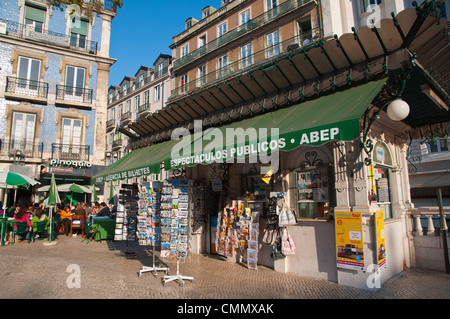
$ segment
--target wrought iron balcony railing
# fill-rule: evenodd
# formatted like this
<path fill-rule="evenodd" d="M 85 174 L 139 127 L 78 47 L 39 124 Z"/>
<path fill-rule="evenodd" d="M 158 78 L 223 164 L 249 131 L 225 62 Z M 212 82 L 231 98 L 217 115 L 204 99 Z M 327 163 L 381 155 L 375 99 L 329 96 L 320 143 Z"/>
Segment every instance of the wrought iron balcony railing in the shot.
<path fill-rule="evenodd" d="M 205 45 L 193 51 L 189 54 L 174 61 L 173 64 L 173 69 L 176 70 L 184 65 L 193 61 L 203 55 L 213 51 L 222 46 L 247 33 L 261 26 L 269 23 L 277 19 L 281 16 L 304 5 L 309 2 L 312 2 L 309 0 L 289 0 L 276 7 L 250 20 L 244 24 L 237 27 L 227 32 L 221 36 L 209 42 Z"/>
<path fill-rule="evenodd" d="M 48 98 L 48 89 L 49 85 L 45 82 L 35 81 L 7 76 L 6 81 L 5 93 L 8 93 L 22 96 L 40 98 Z"/>
<path fill-rule="evenodd" d="M 112 120 L 108 120 L 106 123 L 106 126 L 107 128 L 112 127 L 114 126 L 116 121 L 115 119 L 110 119 Z"/>
<path fill-rule="evenodd" d="M 121 148 L 122 146 L 122 140 L 120 139 L 116 139 L 118 140 L 114 140 L 112 144 L 112 148 L 114 149 Z"/>
<path fill-rule="evenodd" d="M 21 24 L 13 21 L 2 19 L 0 17 L 0 22 L 6 23 L 6 35 L 14 37 L 53 45 L 92 54 L 97 54 L 98 48 L 98 42 L 85 39 L 78 39 L 72 36 L 47 30 L 37 29 L 33 26 Z"/>
<path fill-rule="evenodd" d="M 27 143 L 27 142 L 11 140 L 10 142 L 4 142 L 0 140 L 0 156 L 7 156 L 11 159 L 15 160 L 19 157 L 26 159 L 42 159 L 43 155 L 43 143 Z"/>
<path fill-rule="evenodd" d="M 90 145 L 82 145 L 60 144 L 52 144 L 52 159 L 68 160 L 85 161 L 89 161 L 90 155 Z"/>
<path fill-rule="evenodd" d="M 171 91 L 171 99 L 172 99 L 196 89 L 199 89 L 214 82 L 222 80 L 229 77 L 251 69 L 269 61 L 283 54 L 301 47 L 305 47 L 316 43 L 320 40 L 321 30 L 317 28 L 303 35 L 294 37 L 285 41 L 277 43 L 264 49 L 227 65 L 205 75 L 199 77 L 194 80 L 184 83 Z"/>
<path fill-rule="evenodd" d="M 83 103 L 88 104 L 92 104 L 93 96 L 93 90 L 84 88 L 74 87 L 69 86 L 57 85 L 56 88 L 56 100 L 68 102 Z"/>

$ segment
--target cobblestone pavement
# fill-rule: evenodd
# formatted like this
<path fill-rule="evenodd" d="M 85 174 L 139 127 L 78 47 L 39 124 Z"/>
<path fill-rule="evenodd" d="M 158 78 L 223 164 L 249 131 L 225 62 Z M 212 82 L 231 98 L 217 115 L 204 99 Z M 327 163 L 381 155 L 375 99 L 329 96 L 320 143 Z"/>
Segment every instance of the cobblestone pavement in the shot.
<path fill-rule="evenodd" d="M 180 263 L 180 274 L 187 276 L 194 276 L 194 281 L 186 281 L 184 287 L 175 282 L 168 282 L 164 287 L 161 282 L 164 272 L 159 272 L 156 278 L 152 273 L 138 274 L 143 265 L 152 266 L 152 257 L 150 252 L 134 243 L 130 244 L 129 251 L 135 252 L 135 258 L 127 258 L 123 256 L 124 243 L 107 241 L 85 243 L 79 237 L 60 237 L 54 245 L 49 246 L 40 241 L 29 244 L 25 242 L 0 247 L 0 299 L 169 299 L 187 300 L 192 299 L 237 299 L 242 300 L 285 299 L 450 299 L 450 276 L 444 273 L 412 269 L 406 271 L 387 282 L 377 291 L 369 291 L 343 286 L 327 281 L 291 274 L 278 273 L 268 268 L 260 266 L 257 271 L 247 269 L 246 265 L 235 264 L 210 255 L 194 255 L 185 263 Z M 78 265 L 80 272 L 80 288 L 68 288 L 78 281 L 71 280 L 74 273 L 70 272 L 69 265 Z M 170 263 L 170 275 L 176 274 L 176 263 Z"/>

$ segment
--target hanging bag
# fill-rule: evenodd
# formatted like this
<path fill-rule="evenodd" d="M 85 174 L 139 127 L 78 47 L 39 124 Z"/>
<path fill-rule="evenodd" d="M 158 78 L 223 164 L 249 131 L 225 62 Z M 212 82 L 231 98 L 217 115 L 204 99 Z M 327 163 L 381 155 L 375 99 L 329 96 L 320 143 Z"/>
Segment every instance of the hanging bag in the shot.
<path fill-rule="evenodd" d="M 284 256 L 294 255 L 296 252 L 296 248 L 293 240 L 286 227 L 283 227 L 282 232 L 282 247 L 281 251 Z"/>
<path fill-rule="evenodd" d="M 262 242 L 266 244 L 271 246 L 275 244 L 277 239 L 277 233 L 275 225 L 268 225 L 264 231 Z"/>
<path fill-rule="evenodd" d="M 278 201 L 278 206 L 277 204 L 278 214 L 278 218 L 279 218 L 278 222 L 280 226 L 284 226 L 293 225 L 297 224 L 297 219 L 295 213 L 295 211 L 286 206 L 285 199 L 283 198 L 279 200 Z"/>
<path fill-rule="evenodd" d="M 273 197 L 269 199 L 268 209 L 267 216 L 267 220 L 268 224 L 277 224 L 278 222 L 277 205 L 277 201 L 276 197 Z"/>

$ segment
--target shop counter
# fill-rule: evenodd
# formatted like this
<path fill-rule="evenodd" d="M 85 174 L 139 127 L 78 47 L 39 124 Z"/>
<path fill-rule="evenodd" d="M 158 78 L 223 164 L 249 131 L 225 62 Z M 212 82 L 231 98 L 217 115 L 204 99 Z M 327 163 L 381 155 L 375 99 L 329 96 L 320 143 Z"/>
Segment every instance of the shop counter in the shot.
<path fill-rule="evenodd" d="M 95 236 L 95 240 L 106 240 L 111 239 L 111 241 L 114 237 L 115 227 L 115 223 L 116 223 L 115 219 L 93 219 L 92 223 L 93 227 L 97 229 L 100 232 Z"/>

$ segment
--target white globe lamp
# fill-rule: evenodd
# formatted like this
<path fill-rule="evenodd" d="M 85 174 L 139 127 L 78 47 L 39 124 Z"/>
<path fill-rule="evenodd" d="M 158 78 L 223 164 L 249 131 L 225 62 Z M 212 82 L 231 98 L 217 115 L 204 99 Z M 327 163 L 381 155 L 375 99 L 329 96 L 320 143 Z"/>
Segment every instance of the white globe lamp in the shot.
<path fill-rule="evenodd" d="M 398 98 L 399 99 L 396 99 L 390 103 L 387 109 L 387 113 L 389 117 L 389 118 L 395 121 L 401 121 L 403 120 L 409 115 L 410 111 L 409 105 L 404 101 L 402 99 Z"/>

